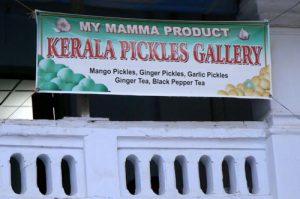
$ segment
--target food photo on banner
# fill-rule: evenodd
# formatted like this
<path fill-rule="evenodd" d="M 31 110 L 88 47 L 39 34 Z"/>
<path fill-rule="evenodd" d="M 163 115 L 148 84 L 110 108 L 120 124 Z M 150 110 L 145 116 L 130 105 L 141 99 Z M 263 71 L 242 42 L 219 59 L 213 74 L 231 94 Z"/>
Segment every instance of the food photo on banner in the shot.
<path fill-rule="evenodd" d="M 166 96 L 213 97 L 225 97 L 271 99 L 271 71 L 269 37 L 269 25 L 267 21 L 234 22 L 174 21 L 114 18 L 36 11 L 37 27 L 37 53 L 36 88 L 37 92 L 54 93 L 96 94 L 121 95 Z"/>

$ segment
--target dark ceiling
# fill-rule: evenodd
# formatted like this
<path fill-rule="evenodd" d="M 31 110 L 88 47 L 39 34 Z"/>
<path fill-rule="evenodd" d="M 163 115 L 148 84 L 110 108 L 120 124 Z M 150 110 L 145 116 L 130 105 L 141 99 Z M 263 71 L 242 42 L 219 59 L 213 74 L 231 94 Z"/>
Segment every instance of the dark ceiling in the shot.
<path fill-rule="evenodd" d="M 35 73 L 36 36 L 36 27 L 35 20 L 30 17 L 30 9 L 34 9 L 50 11 L 87 14 L 92 15 L 117 17 L 138 18 L 163 19 L 198 20 L 234 20 L 238 10 L 238 0 L 157 0 L 0 0 L 0 56 L 0 78 L 21 78 L 34 79 Z"/>

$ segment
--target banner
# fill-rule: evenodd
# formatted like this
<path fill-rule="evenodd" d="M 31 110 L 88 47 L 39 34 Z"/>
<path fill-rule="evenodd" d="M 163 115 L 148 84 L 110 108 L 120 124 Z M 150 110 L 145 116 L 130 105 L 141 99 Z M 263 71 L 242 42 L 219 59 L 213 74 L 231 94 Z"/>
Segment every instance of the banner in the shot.
<path fill-rule="evenodd" d="M 133 19 L 111 18 L 68 14 L 36 11 L 37 23 L 37 59 L 36 88 L 37 92 L 128 95 L 173 96 L 260 98 L 266 99 L 271 97 L 271 73 L 269 41 L 269 27 L 267 21 L 249 22 L 240 22 L 176 21 Z"/>

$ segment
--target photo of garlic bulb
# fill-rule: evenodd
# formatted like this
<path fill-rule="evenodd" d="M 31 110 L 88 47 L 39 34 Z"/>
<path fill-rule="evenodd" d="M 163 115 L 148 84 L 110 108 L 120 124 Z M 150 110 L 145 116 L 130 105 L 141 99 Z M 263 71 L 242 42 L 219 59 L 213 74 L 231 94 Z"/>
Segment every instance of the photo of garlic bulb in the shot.
<path fill-rule="evenodd" d="M 71 29 L 71 24 L 64 18 L 60 18 L 56 21 L 55 25 L 56 27 L 54 29 L 55 32 L 69 32 Z"/>
<path fill-rule="evenodd" d="M 248 40 L 250 36 L 250 35 L 246 30 L 242 28 L 239 33 L 238 36 L 241 40 Z"/>
<path fill-rule="evenodd" d="M 218 91 L 218 95 L 231 96 L 256 96 L 269 97 L 270 95 L 270 68 L 268 65 L 260 69 L 259 75 L 255 76 L 250 79 L 245 80 L 243 83 L 240 83 L 236 85 L 231 84 L 227 84 L 227 85 L 224 90 L 220 90 Z"/>

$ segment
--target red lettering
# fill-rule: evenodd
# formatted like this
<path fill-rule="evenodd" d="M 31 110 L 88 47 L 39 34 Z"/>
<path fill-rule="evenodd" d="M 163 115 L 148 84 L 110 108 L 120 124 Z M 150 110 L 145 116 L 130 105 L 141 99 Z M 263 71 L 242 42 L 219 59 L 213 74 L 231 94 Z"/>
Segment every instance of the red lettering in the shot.
<path fill-rule="evenodd" d="M 232 64 L 233 62 L 232 58 L 231 60 L 230 57 L 230 49 L 231 45 L 226 44 L 224 45 L 225 47 L 225 63 L 228 64 Z"/>
<path fill-rule="evenodd" d="M 196 43 L 193 48 L 193 52 L 194 58 L 197 62 L 202 63 L 204 62 L 204 53 L 199 52 L 199 47 L 202 52 L 203 50 L 203 44 L 201 43 Z"/>
<path fill-rule="evenodd" d="M 120 41 L 121 47 L 121 54 L 120 59 L 122 60 L 126 60 L 127 58 L 126 57 L 126 53 L 130 50 L 129 45 L 127 41 Z"/>
<path fill-rule="evenodd" d="M 140 41 L 142 42 L 138 42 L 137 47 L 137 54 L 139 58 L 143 61 L 147 61 L 149 56 L 147 53 L 145 57 L 142 55 L 142 48 L 141 50 L 143 44 L 147 50 L 148 49 L 147 44 L 146 42 Z"/>
<path fill-rule="evenodd" d="M 167 56 L 166 53 L 166 43 L 164 42 L 160 42 L 162 53 L 162 60 L 169 61 L 170 57 L 171 56 Z"/>
<path fill-rule="evenodd" d="M 71 57 L 73 58 L 76 57 L 74 58 L 78 57 L 76 56 L 81 57 L 80 51 L 81 45 L 81 40 L 78 38 L 71 38 L 71 48 L 72 46 L 71 53 Z"/>
<path fill-rule="evenodd" d="M 242 46 L 243 56 L 243 64 L 253 64 L 251 57 L 251 53 L 252 53 L 250 46 Z"/>
<path fill-rule="evenodd" d="M 259 60 L 260 53 L 262 49 L 262 47 L 260 46 L 251 46 L 252 51 L 253 51 L 255 56 L 255 60 L 254 64 L 256 65 L 260 65 L 261 63 L 260 62 L 260 58 Z"/>
<path fill-rule="evenodd" d="M 48 48 L 47 57 L 51 57 L 55 56 L 58 57 L 59 55 L 56 48 L 56 45 L 59 40 L 59 38 L 57 38 L 47 37 Z"/>
<path fill-rule="evenodd" d="M 150 51 L 149 56 L 150 54 L 149 59 L 150 61 L 154 61 L 157 60 L 162 61 L 164 60 L 160 58 L 157 52 L 157 48 L 159 44 L 160 43 L 154 42 L 156 43 L 152 42 L 147 42 L 149 46 L 149 53 Z"/>
<path fill-rule="evenodd" d="M 90 39 L 87 39 L 85 45 L 84 51 L 82 55 L 82 58 L 86 58 L 87 56 L 88 53 L 90 58 L 91 56 L 92 58 L 95 57 L 93 53 L 92 45 Z"/>
<path fill-rule="evenodd" d="M 173 42 L 170 42 L 171 54 L 171 61 L 178 61 L 179 57 L 178 59 L 178 47 L 177 43 Z"/>
<path fill-rule="evenodd" d="M 61 53 L 60 57 L 62 57 L 66 58 L 70 56 L 69 47 L 69 38 L 61 38 Z"/>
<path fill-rule="evenodd" d="M 240 56 L 241 50 L 241 46 L 239 45 L 233 45 L 234 60 L 234 64 L 240 64 L 241 62 L 241 58 L 240 60 L 241 54 Z"/>
<path fill-rule="evenodd" d="M 134 41 L 130 41 L 131 49 L 132 49 L 131 52 L 131 60 L 137 60 L 136 55 L 136 47 L 135 49 L 136 42 Z"/>
<path fill-rule="evenodd" d="M 215 61 L 214 49 L 213 48 L 211 44 L 208 44 L 206 56 L 206 62 L 209 62 L 209 58 L 211 58 L 211 63 L 214 63 Z"/>
<path fill-rule="evenodd" d="M 222 49 L 222 45 L 220 44 L 216 44 L 216 50 L 217 48 L 216 53 L 217 51 L 216 59 L 216 63 L 224 63 L 224 57 L 221 58 L 221 54 L 222 50 L 220 49 Z"/>
<path fill-rule="evenodd" d="M 187 48 L 187 43 L 180 43 L 179 48 L 179 49 L 182 54 L 180 57 L 180 61 L 183 62 L 187 62 L 189 58 L 189 56 Z"/>
<path fill-rule="evenodd" d="M 109 53 L 110 55 L 110 59 L 116 59 L 114 49 L 112 45 L 112 41 L 111 40 L 107 40 L 107 43 L 105 51 L 105 57 L 106 59 Z"/>
<path fill-rule="evenodd" d="M 103 59 L 104 57 L 103 52 L 101 55 L 100 52 L 100 40 L 98 39 L 94 39 L 95 43 L 95 55 L 94 53 L 95 58 Z"/>

